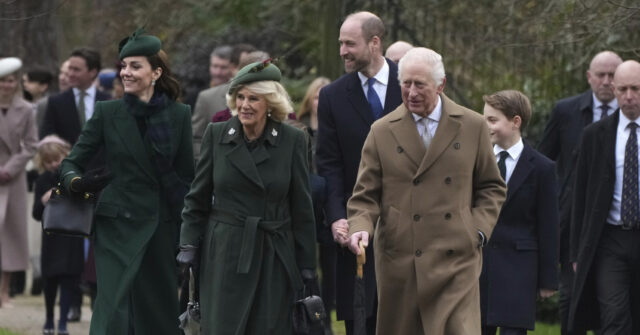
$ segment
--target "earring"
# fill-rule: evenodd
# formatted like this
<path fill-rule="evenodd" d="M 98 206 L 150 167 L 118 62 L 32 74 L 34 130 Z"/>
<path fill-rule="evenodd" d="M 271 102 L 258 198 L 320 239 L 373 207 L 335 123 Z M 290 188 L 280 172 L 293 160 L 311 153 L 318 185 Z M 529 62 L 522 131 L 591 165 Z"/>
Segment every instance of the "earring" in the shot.
<path fill-rule="evenodd" d="M 156 82 L 156 80 L 152 80 L 151 85 L 154 86 L 155 86 Z"/>
<path fill-rule="evenodd" d="M 269 108 L 267 111 L 267 115 L 270 119 L 271 115 L 271 111 Z"/>

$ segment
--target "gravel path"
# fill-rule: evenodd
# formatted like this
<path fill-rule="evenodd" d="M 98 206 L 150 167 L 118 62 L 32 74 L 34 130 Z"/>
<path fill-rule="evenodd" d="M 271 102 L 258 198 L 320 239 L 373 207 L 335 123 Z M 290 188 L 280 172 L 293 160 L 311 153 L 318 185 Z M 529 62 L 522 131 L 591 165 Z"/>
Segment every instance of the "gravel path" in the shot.
<path fill-rule="evenodd" d="M 38 296 L 22 295 L 14 298 L 13 302 L 14 308 L 0 308 L 0 329 L 3 328 L 21 335 L 40 335 L 45 321 L 45 315 L 44 298 L 42 295 Z M 89 327 L 91 316 L 91 311 L 89 307 L 89 300 L 85 297 L 82 309 L 82 318 L 80 322 L 68 323 L 68 329 L 71 335 L 85 335 L 89 334 Z M 57 321 L 59 310 L 56 305 L 55 313 Z"/>

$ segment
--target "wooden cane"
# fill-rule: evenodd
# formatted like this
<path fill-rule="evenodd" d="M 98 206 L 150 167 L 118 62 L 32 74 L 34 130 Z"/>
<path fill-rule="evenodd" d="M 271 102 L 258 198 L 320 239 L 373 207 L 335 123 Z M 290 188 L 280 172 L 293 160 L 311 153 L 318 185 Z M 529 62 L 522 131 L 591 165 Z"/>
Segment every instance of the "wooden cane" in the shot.
<path fill-rule="evenodd" d="M 361 239 L 359 242 L 360 253 L 357 257 L 357 275 L 359 278 L 363 278 L 363 266 L 366 262 L 366 259 L 365 248 Z"/>

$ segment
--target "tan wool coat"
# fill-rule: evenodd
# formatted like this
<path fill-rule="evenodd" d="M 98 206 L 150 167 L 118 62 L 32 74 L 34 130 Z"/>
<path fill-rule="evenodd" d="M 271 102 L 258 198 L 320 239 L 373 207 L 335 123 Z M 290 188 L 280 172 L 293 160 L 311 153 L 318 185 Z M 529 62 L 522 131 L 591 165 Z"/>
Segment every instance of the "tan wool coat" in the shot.
<path fill-rule="evenodd" d="M 442 94 L 442 115 L 428 152 L 426 152 L 411 113 L 402 105 L 388 115 L 374 123 L 364 145 L 356 184 L 348 205 L 348 217 L 350 232 L 367 231 L 373 238 L 379 304 L 378 309 L 377 334 L 472 335 L 481 333 L 479 289 L 479 278 L 482 266 L 479 231 L 489 238 L 506 195 L 506 188 L 498 170 L 487 127 L 481 115 L 459 106 Z"/>
<path fill-rule="evenodd" d="M 26 269 L 28 265 L 27 208 L 27 189 L 25 167 L 34 154 L 38 140 L 35 122 L 34 107 L 21 98 L 15 97 L 5 116 L 1 111 L 0 114 L 0 170 L 8 172 L 11 178 L 8 183 L 0 184 L 0 258 L 2 271 L 21 271 Z"/>

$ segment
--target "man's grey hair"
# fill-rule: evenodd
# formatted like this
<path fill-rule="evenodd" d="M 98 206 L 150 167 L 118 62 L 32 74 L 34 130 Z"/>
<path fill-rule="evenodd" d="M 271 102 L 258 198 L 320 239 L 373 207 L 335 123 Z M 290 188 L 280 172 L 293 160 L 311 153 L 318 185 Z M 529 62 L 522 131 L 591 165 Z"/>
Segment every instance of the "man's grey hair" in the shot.
<path fill-rule="evenodd" d="M 223 45 L 223 46 L 216 47 L 212 52 L 210 56 L 211 57 L 215 56 L 215 57 L 226 60 L 231 60 L 232 51 L 232 47 L 227 45 Z"/>
<path fill-rule="evenodd" d="M 441 85 L 443 83 L 445 76 L 445 72 L 444 65 L 442 61 L 442 56 L 436 52 L 430 49 L 422 47 L 417 47 L 408 51 L 400 60 L 398 66 L 398 80 L 402 82 L 403 69 L 407 64 L 420 63 L 431 68 L 431 76 L 437 86 Z"/>

